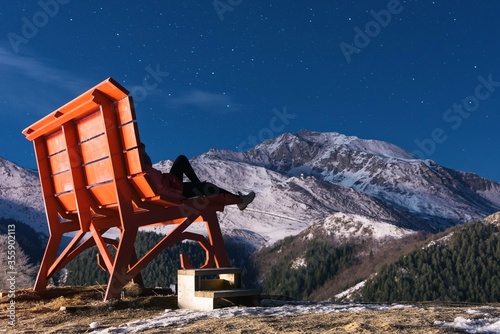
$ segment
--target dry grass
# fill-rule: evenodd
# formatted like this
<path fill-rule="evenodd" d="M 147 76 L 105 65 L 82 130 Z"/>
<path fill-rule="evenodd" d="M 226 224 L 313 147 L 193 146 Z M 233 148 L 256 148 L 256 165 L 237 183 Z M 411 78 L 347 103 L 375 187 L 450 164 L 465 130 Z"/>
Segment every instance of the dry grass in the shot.
<path fill-rule="evenodd" d="M 135 286 L 126 286 L 124 299 L 107 302 L 103 302 L 103 289 L 99 285 L 91 287 L 50 287 L 42 293 L 37 293 L 27 289 L 16 292 L 16 317 L 17 323 L 14 328 L 8 326 L 8 320 L 4 313 L 0 317 L 0 328 L 5 328 L 14 333 L 85 333 L 89 331 L 89 323 L 96 322 L 105 327 L 116 326 L 135 319 L 150 318 L 162 313 L 167 309 L 177 309 L 177 298 L 173 295 L 155 295 L 153 290 L 143 290 Z M 9 299 L 5 297 L 0 300 L 0 308 L 4 310 L 8 307 Z"/>
<path fill-rule="evenodd" d="M 147 330 L 143 333 L 260 333 L 390 333 L 453 333 L 451 330 L 435 325 L 435 321 L 452 321 L 457 317 L 472 318 L 476 316 L 467 311 L 471 308 L 477 308 L 493 317 L 500 317 L 500 305 L 489 305 L 485 306 L 458 304 L 422 304 L 417 307 L 381 311 L 373 310 L 341 312 L 328 314 L 310 314 L 286 317 L 257 315 L 226 318 L 222 319 L 218 318 L 196 321 L 187 324 Z M 8 333 L 88 333 L 92 331 L 88 324 L 95 322 L 99 324 L 99 329 L 119 326 L 136 320 L 151 318 L 163 314 L 166 309 L 177 310 L 177 299 L 175 295 L 157 295 L 133 286 L 127 286 L 128 294 L 139 294 L 135 297 L 129 296 L 117 301 L 102 302 L 102 287 L 82 287 L 48 288 L 44 293 L 38 294 L 28 290 L 17 291 L 16 306 L 17 325 L 13 328 L 8 327 L 4 310 L 8 305 L 9 300 L 5 297 L 0 300 L 0 307 L 2 311 L 0 318 L 0 332 L 4 329 L 9 329 Z M 65 307 L 65 311 L 60 308 Z"/>

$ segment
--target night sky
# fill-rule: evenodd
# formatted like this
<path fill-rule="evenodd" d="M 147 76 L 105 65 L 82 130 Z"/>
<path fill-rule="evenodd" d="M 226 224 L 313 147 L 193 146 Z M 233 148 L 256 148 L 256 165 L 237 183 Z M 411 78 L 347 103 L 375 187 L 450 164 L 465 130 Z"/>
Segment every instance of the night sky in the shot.
<path fill-rule="evenodd" d="M 495 0 L 473 1 L 375 1 L 371 0 L 341 1 L 255 1 L 246 0 L 118 1 L 34 0 L 30 1 L 3 1 L 0 7 L 0 135 L 3 142 L 0 155 L 27 168 L 36 168 L 32 144 L 20 133 L 24 128 L 110 76 L 129 89 L 135 100 L 140 133 L 154 162 L 184 154 L 191 158 L 212 149 L 246 150 L 258 143 L 286 132 L 296 132 L 302 129 L 343 134 L 391 142 L 423 159 L 431 159 L 442 165 L 500 181 L 500 2 Z"/>

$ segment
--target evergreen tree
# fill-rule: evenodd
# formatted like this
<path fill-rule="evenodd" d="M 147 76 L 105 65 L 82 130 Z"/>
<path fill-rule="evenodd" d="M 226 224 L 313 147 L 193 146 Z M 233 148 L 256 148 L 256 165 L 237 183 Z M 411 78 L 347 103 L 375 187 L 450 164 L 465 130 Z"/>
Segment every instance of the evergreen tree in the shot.
<path fill-rule="evenodd" d="M 141 272 L 146 287 L 168 287 L 169 285 L 177 282 L 177 270 L 180 269 L 180 254 L 186 254 L 189 258 L 194 267 L 199 267 L 205 263 L 205 251 L 196 243 L 188 241 L 179 243 L 165 249 L 146 266 Z M 67 265 L 68 274 L 67 285 L 83 285 L 81 286 L 100 284 L 106 284 L 109 278 L 109 274 L 97 265 L 96 258 L 98 252 L 95 246 L 83 252 Z M 245 249 L 242 245 L 227 239 L 225 243 L 231 265 L 242 268 L 243 285 L 249 287 L 255 282 L 257 273 L 251 263 L 249 250 Z M 140 258 L 144 255 L 165 236 L 151 232 L 139 232 L 136 238 L 135 249 L 138 257 Z M 110 252 L 114 255 L 114 249 L 110 248 Z"/>
<path fill-rule="evenodd" d="M 28 257 L 20 246 L 15 240 L 10 238 L 6 235 L 0 235 L 0 247 L 3 251 L 0 254 L 0 290 L 9 291 L 12 285 L 16 289 L 32 287 L 33 285 L 36 274 L 36 267 L 30 262 Z"/>
<path fill-rule="evenodd" d="M 22 249 L 24 254 L 28 257 L 30 262 L 35 265 L 41 262 L 43 256 L 44 248 L 42 237 L 40 233 L 36 232 L 33 228 L 28 225 L 13 219 L 7 218 L 0 218 L 0 235 L 7 235 L 8 231 L 8 226 L 15 225 L 15 237 L 16 241 Z"/>
<path fill-rule="evenodd" d="M 337 274 L 340 269 L 350 267 L 355 261 L 352 245 L 344 245 L 335 247 L 328 243 L 320 241 L 309 241 L 305 246 L 305 250 L 303 256 L 303 265 L 299 266 L 291 264 L 300 256 L 294 249 L 293 256 L 286 256 L 284 261 L 278 263 L 270 269 L 270 273 L 264 278 L 262 285 L 264 293 L 275 295 L 283 295 L 298 299 L 305 299 L 315 290 L 322 286 L 325 282 Z M 283 240 L 281 245 L 289 244 L 290 240 Z"/>
<path fill-rule="evenodd" d="M 456 230 L 449 239 L 415 251 L 380 270 L 378 274 L 367 282 L 361 293 L 364 301 L 384 302 L 405 301 L 429 301 L 486 302 L 500 302 L 499 287 L 500 260 L 497 255 L 500 245 L 500 229 L 497 225 L 478 223 L 467 224 Z M 400 275 L 403 270 L 407 275 Z"/>

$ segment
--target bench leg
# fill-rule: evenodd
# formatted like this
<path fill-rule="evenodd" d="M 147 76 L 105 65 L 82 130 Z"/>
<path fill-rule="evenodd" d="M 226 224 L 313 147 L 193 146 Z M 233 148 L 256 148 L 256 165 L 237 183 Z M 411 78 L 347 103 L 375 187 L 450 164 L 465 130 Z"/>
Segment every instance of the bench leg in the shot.
<path fill-rule="evenodd" d="M 144 287 L 144 283 L 142 275 L 140 271 L 139 272 L 139 273 L 134 276 L 132 280 L 132 282 L 139 285 L 140 286 Z M 136 264 L 138 260 L 136 252 L 134 248 L 132 255 L 130 265 L 129 264 L 129 269 L 135 264 Z"/>
<path fill-rule="evenodd" d="M 34 291 L 41 292 L 45 290 L 49 279 L 48 275 L 50 268 L 55 261 L 57 254 L 58 249 L 62 238 L 62 234 L 56 233 L 58 234 L 51 234 L 49 238 L 41 264 L 39 270 L 35 284 Z"/>
<path fill-rule="evenodd" d="M 225 247 L 223 238 L 217 215 L 215 210 L 211 210 L 203 213 L 203 217 L 206 221 L 206 225 L 210 242 L 213 248 L 216 267 L 221 268 L 230 266 L 229 261 Z"/>
<path fill-rule="evenodd" d="M 104 300 L 115 299 L 119 299 L 121 296 L 121 292 L 123 288 L 132 278 L 128 272 L 129 266 L 131 263 L 132 256 L 134 252 L 134 245 L 137 232 L 137 228 L 133 228 L 129 229 L 125 229 L 121 234 L 121 236 L 114 260 L 113 268 L 111 272 Z"/>

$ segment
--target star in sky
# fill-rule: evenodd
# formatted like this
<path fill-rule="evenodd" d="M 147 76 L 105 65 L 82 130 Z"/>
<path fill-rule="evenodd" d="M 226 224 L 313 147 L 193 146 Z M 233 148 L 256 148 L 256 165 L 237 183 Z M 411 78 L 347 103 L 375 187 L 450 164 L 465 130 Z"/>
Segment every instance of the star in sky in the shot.
<path fill-rule="evenodd" d="M 285 106 L 297 116 L 273 135 L 305 129 L 316 131 L 333 131 L 362 138 L 388 141 L 412 152 L 422 151 L 418 144 L 430 139 L 435 128 L 444 130 L 448 139 L 423 156 L 448 167 L 473 172 L 500 181 L 500 152 L 494 143 L 499 142 L 500 90 L 496 88 L 467 119 L 463 119 L 460 128 L 454 129 L 442 118 L 448 108 L 474 94 L 480 76 L 500 82 L 498 35 L 500 2 L 477 3 L 462 1 L 404 1 L 390 0 L 378 3 L 367 0 L 337 3 L 320 1 L 276 3 L 219 0 L 227 10 L 217 12 L 212 1 L 157 1 L 126 3 L 118 2 L 43 0 L 39 2 L 6 2 L 1 9 L 3 38 L 0 42 L 0 70 L 2 121 L 2 137 L 9 143 L 0 154 L 26 167 L 35 168 L 32 146 L 21 135 L 22 129 L 111 75 L 130 90 L 136 102 L 138 122 L 142 136 L 154 161 L 172 158 L 182 153 L 192 157 L 213 148 L 238 150 L 238 144 L 269 126 L 274 110 Z M 358 49 L 347 63 L 340 46 L 343 42 Z M 168 75 L 151 81 L 151 68 Z M 356 34 L 368 36 L 362 48 L 355 46 L 363 39 Z M 21 38 L 17 44 L 10 39 L 15 34 Z M 52 15 L 48 14 L 46 4 L 52 4 Z M 471 148 L 464 157 L 463 147 Z"/>

